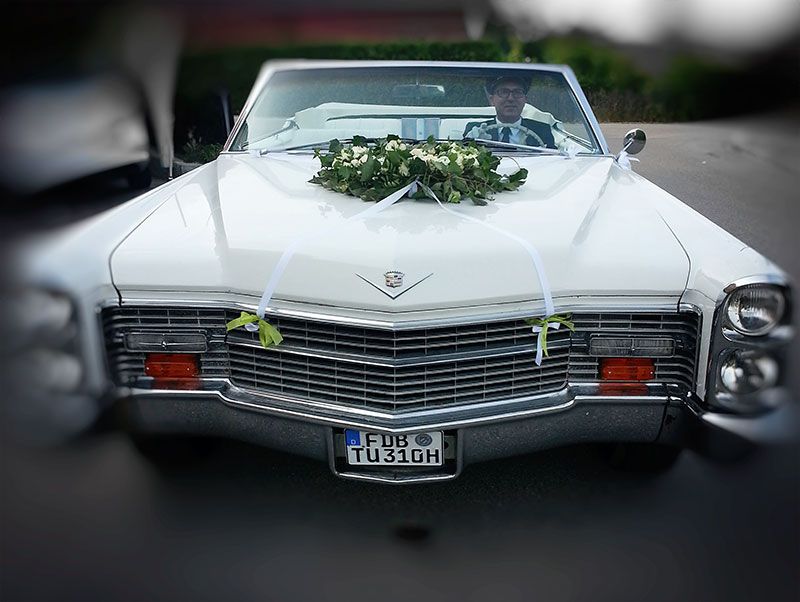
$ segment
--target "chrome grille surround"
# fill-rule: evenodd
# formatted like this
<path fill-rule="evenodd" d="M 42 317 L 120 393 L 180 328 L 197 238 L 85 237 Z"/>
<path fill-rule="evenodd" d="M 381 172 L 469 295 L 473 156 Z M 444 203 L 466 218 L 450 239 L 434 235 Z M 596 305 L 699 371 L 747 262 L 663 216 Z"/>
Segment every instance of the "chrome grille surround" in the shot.
<path fill-rule="evenodd" d="M 692 313 L 575 313 L 576 335 L 562 329 L 548 333 L 549 356 L 539 368 L 534 364 L 535 339 L 527 323 L 518 319 L 397 330 L 282 316 L 269 319 L 286 337 L 281 346 L 264 351 L 255 334 L 239 329 L 226 334 L 225 323 L 239 314 L 229 309 L 150 306 L 111 307 L 102 311 L 110 372 L 116 384 L 147 388 L 149 379 L 144 377 L 144 353 L 129 352 L 125 347 L 125 334 L 132 332 L 203 332 L 208 338 L 208 350 L 200 355 L 202 378 L 224 380 L 242 391 L 343 408 L 374 410 L 394 414 L 437 408 L 452 408 L 552 393 L 564 389 L 568 381 L 580 383 L 599 381 L 599 359 L 588 355 L 588 337 L 593 333 L 625 333 L 636 336 L 667 335 L 677 339 L 675 356 L 656 359 L 656 381 L 691 390 L 694 379 L 699 317 Z"/>
<path fill-rule="evenodd" d="M 636 337 L 671 337 L 676 343 L 674 352 L 671 357 L 654 358 L 655 374 L 654 382 L 676 384 L 686 391 L 691 391 L 694 387 L 700 329 L 700 316 L 692 312 L 680 313 L 584 313 L 573 316 L 576 332 L 572 337 L 569 378 L 570 382 L 598 382 L 600 378 L 600 357 L 589 355 L 589 341 L 592 334 L 621 335 Z"/>

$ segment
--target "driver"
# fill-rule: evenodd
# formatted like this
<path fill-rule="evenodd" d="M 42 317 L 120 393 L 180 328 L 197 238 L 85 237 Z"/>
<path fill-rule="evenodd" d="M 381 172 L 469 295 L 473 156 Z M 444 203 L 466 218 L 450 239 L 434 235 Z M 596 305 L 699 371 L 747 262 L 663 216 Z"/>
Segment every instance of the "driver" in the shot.
<path fill-rule="evenodd" d="M 556 148 L 550 125 L 535 120 L 522 118 L 521 114 L 526 102 L 526 96 L 530 83 L 522 78 L 509 76 L 498 78 L 489 82 L 486 87 L 490 104 L 495 107 L 497 117 L 483 122 L 471 122 L 467 124 L 464 133 L 464 138 L 486 138 L 497 141 L 533 146 L 541 146 L 539 141 L 522 130 L 520 126 L 536 133 L 548 148 Z"/>

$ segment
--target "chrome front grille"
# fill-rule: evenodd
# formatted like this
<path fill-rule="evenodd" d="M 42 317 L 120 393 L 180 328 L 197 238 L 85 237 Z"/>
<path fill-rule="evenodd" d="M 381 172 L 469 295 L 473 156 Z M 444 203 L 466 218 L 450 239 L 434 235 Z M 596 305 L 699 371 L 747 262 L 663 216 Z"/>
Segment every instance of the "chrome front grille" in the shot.
<path fill-rule="evenodd" d="M 147 379 L 143 379 L 145 354 L 125 349 L 125 334 L 132 332 L 205 332 L 209 349 L 200 356 L 202 377 L 227 379 L 240 388 L 296 400 L 398 412 L 445 406 L 455 406 L 510 399 L 561 390 L 570 381 L 598 381 L 599 359 L 588 355 L 588 340 L 592 333 L 626 333 L 645 336 L 655 333 L 676 338 L 675 357 L 656 359 L 656 381 L 692 386 L 698 331 L 698 318 L 692 314 L 575 314 L 576 333 L 572 337 L 566 328 L 548 333 L 549 356 L 539 368 L 534 362 L 536 340 L 525 320 L 508 320 L 461 325 L 397 330 L 355 326 L 316 320 L 282 317 L 269 320 L 283 333 L 284 341 L 278 348 L 262 349 L 256 334 L 239 329 L 226 334 L 225 323 L 239 315 L 236 311 L 207 308 L 127 307 L 105 309 L 102 314 L 110 370 L 117 384 L 147 386 Z"/>
<path fill-rule="evenodd" d="M 334 323 L 288 318 L 271 318 L 269 322 L 277 327 L 284 338 L 283 348 L 301 352 L 359 359 L 371 363 L 378 363 L 393 366 L 444 360 L 478 354 L 482 355 L 500 353 L 504 351 L 520 351 L 522 346 L 535 344 L 530 327 L 523 320 L 519 320 L 407 330 L 396 330 L 361 327 Z M 258 346 L 258 334 L 239 329 L 230 333 L 229 341 L 232 345 L 249 344 Z M 557 343 L 566 341 L 566 336 L 555 334 L 550 338 Z M 229 311 L 225 319 L 233 319 L 239 314 Z"/>
<path fill-rule="evenodd" d="M 569 349 L 567 344 L 552 350 L 547 362 L 537 367 L 530 352 L 481 358 L 401 366 L 396 367 L 289 353 L 264 353 L 259 348 L 231 346 L 231 381 L 245 388 L 342 405 L 379 408 L 397 411 L 448 405 L 459 405 L 519 397 L 557 390 L 565 386 Z"/>

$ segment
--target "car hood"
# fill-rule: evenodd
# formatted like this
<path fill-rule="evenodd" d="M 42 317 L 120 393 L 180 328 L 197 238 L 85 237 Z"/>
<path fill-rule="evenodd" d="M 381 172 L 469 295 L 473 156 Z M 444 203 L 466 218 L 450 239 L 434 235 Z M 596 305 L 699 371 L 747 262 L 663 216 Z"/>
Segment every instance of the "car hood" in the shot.
<path fill-rule="evenodd" d="M 530 243 L 538 253 L 554 298 L 593 296 L 608 297 L 631 296 L 680 297 L 686 284 L 690 264 L 683 248 L 652 205 L 659 192 L 643 185 L 608 157 L 537 156 L 503 160 L 499 171 L 514 172 L 519 164 L 529 170 L 527 181 L 518 191 L 501 193 L 486 207 L 467 202 L 447 207 L 481 222 L 468 221 L 445 211 L 433 201 L 404 199 L 367 220 L 346 220 L 371 206 L 356 198 L 334 193 L 308 182 L 320 165 L 311 155 L 269 154 L 264 157 L 229 153 L 183 177 L 182 184 L 167 191 L 160 206 L 119 244 L 111 258 L 112 278 L 123 299 L 128 292 L 163 291 L 228 293 L 260 297 L 284 250 L 299 237 L 316 232 L 299 246 L 278 283 L 274 298 L 351 308 L 396 311 L 446 308 L 519 301 L 542 301 L 542 284 L 529 254 L 521 243 L 485 225 L 496 227 Z M 402 272 L 402 286 L 388 287 L 385 272 Z"/>

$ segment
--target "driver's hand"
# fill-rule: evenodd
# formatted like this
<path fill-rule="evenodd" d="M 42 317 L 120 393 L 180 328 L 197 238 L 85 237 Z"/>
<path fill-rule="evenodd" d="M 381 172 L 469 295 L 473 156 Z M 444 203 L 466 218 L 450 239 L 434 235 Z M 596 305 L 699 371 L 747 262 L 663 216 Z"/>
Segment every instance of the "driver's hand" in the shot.
<path fill-rule="evenodd" d="M 475 139 L 481 137 L 482 126 L 473 126 L 473 128 L 463 136 L 466 140 L 468 138 L 470 139 Z"/>

